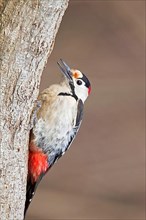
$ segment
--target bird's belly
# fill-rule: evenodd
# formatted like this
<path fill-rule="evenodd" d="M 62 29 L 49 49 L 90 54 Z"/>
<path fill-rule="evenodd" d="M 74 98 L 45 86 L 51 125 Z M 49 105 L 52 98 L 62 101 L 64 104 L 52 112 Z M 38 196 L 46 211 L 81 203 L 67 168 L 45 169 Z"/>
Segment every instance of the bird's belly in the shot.
<path fill-rule="evenodd" d="M 52 113 L 48 114 L 48 118 L 45 120 L 44 121 L 41 117 L 36 124 L 34 131 L 35 140 L 35 144 L 45 152 L 47 153 L 51 153 L 54 151 L 58 150 L 63 152 L 66 150 L 67 146 L 74 134 L 74 130 L 73 127 L 75 122 L 74 121 L 74 116 L 73 111 L 72 111 L 65 109 L 60 109 L 60 106 L 59 109 L 54 109 L 56 110 Z M 68 107 L 66 106 L 65 106 L 66 108 Z"/>

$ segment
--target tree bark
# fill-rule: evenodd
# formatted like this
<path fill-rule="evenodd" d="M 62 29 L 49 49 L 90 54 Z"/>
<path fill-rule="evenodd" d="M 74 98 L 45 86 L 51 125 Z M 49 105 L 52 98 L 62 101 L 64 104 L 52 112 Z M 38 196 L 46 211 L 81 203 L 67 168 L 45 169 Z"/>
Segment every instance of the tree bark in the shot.
<path fill-rule="evenodd" d="M 29 129 L 30 117 L 32 110 L 34 101 L 37 99 L 42 71 L 53 48 L 55 37 L 57 32 L 63 15 L 68 5 L 68 0 L 0 0 L 1 24 L 0 42 L 1 48 L 1 59 L 0 63 L 1 79 L 1 163 L 1 211 L 0 215 L 2 220 L 19 220 L 23 219 L 24 206 L 25 202 L 27 173 L 28 145 Z"/>

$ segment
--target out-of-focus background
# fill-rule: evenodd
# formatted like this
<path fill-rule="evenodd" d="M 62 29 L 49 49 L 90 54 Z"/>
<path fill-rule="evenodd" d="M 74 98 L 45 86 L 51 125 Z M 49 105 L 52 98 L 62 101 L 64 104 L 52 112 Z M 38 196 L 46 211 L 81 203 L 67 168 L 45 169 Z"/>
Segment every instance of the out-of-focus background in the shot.
<path fill-rule="evenodd" d="M 78 68 L 86 74 L 92 83 L 92 90 L 91 95 L 85 104 L 84 120 L 78 135 L 68 152 L 53 167 L 40 184 L 27 214 L 27 220 L 72 219 L 90 219 L 141 220 L 145 218 L 144 213 L 145 208 L 144 203 L 145 184 L 144 143 L 145 132 L 144 129 L 144 99 L 145 49 L 144 45 L 145 41 L 144 35 L 145 23 L 145 1 L 139 0 L 107 0 L 102 1 L 70 0 L 69 6 L 64 16 L 56 39 L 55 46 L 42 77 L 41 90 L 52 84 L 60 81 L 61 75 L 56 63 L 62 57 L 71 67 Z"/>

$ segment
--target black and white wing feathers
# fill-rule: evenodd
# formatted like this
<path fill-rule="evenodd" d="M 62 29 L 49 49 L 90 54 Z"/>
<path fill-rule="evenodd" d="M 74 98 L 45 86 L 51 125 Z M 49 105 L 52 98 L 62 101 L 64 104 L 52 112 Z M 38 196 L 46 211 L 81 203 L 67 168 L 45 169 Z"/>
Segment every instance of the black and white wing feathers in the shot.
<path fill-rule="evenodd" d="M 76 124 L 75 126 L 77 127 L 77 132 L 81 124 L 83 116 L 83 103 L 81 99 L 79 99 L 78 104 L 77 111 Z"/>

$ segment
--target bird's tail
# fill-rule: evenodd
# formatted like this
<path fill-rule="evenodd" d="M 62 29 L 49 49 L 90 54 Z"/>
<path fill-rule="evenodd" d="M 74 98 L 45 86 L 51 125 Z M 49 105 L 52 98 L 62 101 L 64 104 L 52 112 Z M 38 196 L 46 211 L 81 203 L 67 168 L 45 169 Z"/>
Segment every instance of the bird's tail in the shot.
<path fill-rule="evenodd" d="M 28 181 L 27 183 L 26 196 L 25 206 L 24 213 L 24 219 L 26 214 L 26 213 L 29 206 L 34 195 L 38 184 L 36 183 L 38 182 L 32 183 L 30 182 L 32 181 Z"/>
<path fill-rule="evenodd" d="M 36 190 L 39 183 L 44 175 L 43 173 L 36 182 L 32 183 L 31 179 L 30 178 L 27 182 L 26 195 L 25 207 L 24 212 L 24 219 L 26 214 L 26 213 L 29 206 L 31 202 Z"/>

